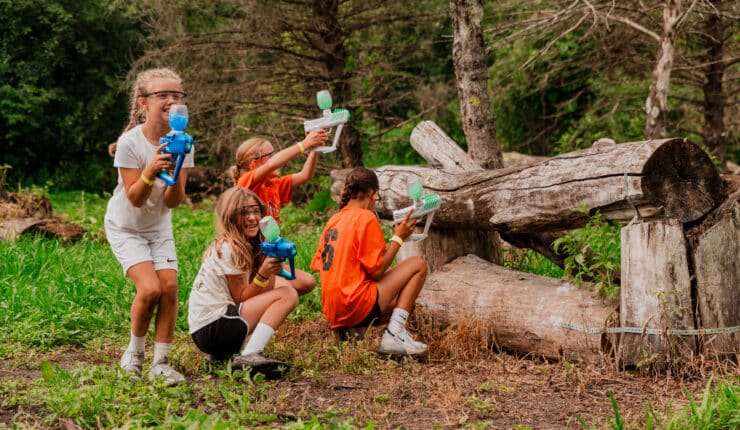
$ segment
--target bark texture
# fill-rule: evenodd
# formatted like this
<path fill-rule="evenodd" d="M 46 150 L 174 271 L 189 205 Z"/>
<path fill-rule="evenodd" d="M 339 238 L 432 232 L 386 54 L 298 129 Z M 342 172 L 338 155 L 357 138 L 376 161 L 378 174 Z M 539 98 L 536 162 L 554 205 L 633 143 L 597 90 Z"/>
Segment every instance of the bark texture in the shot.
<path fill-rule="evenodd" d="M 621 326 L 662 330 L 663 334 L 623 333 L 620 346 L 620 357 L 623 365 L 656 365 L 660 367 L 680 357 L 689 358 L 696 354 L 696 341 L 694 336 L 673 336 L 666 333 L 666 329 L 695 329 L 691 296 L 691 286 L 685 240 L 681 223 L 674 219 L 633 223 L 623 228 L 621 238 L 621 266 L 622 274 L 620 320 Z"/>
<path fill-rule="evenodd" d="M 584 289 L 576 289 L 571 282 L 514 271 L 492 264 L 472 255 L 468 255 L 457 259 L 429 276 L 417 301 L 443 326 L 450 325 L 462 319 L 474 319 L 485 325 L 495 337 L 497 344 L 504 349 L 518 353 L 572 361 L 595 361 L 602 357 L 606 342 L 605 335 L 598 333 L 588 333 L 580 329 L 589 328 L 605 329 L 608 319 L 614 316 L 615 306 L 604 301 L 594 293 Z"/>
<path fill-rule="evenodd" d="M 477 229 L 521 233 L 555 231 L 580 227 L 588 221 L 588 213 L 599 209 L 607 219 L 629 221 L 634 215 L 633 204 L 642 218 L 661 216 L 675 218 L 685 222 L 696 220 L 718 205 L 722 199 L 722 181 L 708 156 L 697 146 L 684 139 L 662 139 L 592 148 L 561 155 L 533 165 L 489 171 L 472 172 L 464 174 L 421 166 L 386 166 L 375 169 L 380 181 L 381 201 L 375 206 L 382 218 L 391 219 L 392 210 L 408 206 L 407 185 L 413 179 L 421 180 L 426 193 L 439 193 L 443 201 L 441 208 L 436 212 L 433 225 L 438 228 Z M 336 171 L 332 173 L 332 195 L 337 199 L 346 172 Z"/>
<path fill-rule="evenodd" d="M 460 103 L 462 124 L 470 156 L 486 169 L 503 168 L 503 158 L 496 139 L 496 129 L 487 87 L 487 72 L 482 24 L 483 16 L 483 0 L 450 0 L 450 13 L 453 29 L 453 60 Z"/>

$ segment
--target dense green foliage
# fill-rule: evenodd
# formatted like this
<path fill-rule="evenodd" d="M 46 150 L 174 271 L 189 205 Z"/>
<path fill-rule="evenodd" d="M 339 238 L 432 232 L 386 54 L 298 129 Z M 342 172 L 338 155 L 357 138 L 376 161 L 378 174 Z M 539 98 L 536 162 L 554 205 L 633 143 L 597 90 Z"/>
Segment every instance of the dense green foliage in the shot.
<path fill-rule="evenodd" d="M 115 178 L 110 169 L 111 162 L 106 150 L 107 144 L 115 140 L 127 114 L 127 96 L 121 85 L 130 67 L 130 60 L 140 54 L 142 30 L 137 12 L 123 2 L 112 0 L 77 1 L 73 0 L 0 0 L 0 93 L 0 128 L 2 135 L 0 163 L 12 165 L 8 183 L 43 184 L 50 180 L 58 189 L 87 189 L 99 192 L 110 188 Z"/>

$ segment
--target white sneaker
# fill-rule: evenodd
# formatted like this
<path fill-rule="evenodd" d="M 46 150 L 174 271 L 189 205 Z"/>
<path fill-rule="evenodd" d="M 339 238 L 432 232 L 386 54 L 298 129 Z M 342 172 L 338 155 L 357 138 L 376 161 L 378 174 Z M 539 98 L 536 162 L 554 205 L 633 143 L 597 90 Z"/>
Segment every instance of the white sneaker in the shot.
<path fill-rule="evenodd" d="M 160 362 L 162 363 L 153 364 L 149 372 L 149 379 L 153 380 L 158 377 L 162 377 L 165 378 L 166 384 L 169 386 L 173 386 L 181 383 L 185 383 L 186 381 L 185 377 L 165 362 Z"/>
<path fill-rule="evenodd" d="M 381 340 L 380 346 L 378 350 L 379 353 L 395 355 L 418 355 L 426 353 L 429 347 L 425 344 L 414 340 L 409 333 L 405 330 L 395 335 L 392 334 L 386 329 Z"/>
<path fill-rule="evenodd" d="M 138 353 L 127 350 L 125 350 L 121 358 L 120 363 L 120 367 L 129 375 L 131 379 L 138 380 L 141 376 L 144 358 L 144 352 Z"/>

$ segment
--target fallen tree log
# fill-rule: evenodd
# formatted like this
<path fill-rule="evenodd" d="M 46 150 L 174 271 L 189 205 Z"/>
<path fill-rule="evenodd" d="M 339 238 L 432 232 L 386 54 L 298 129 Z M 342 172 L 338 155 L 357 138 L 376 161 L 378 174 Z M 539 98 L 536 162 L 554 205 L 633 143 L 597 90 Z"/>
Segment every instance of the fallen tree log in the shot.
<path fill-rule="evenodd" d="M 440 194 L 444 203 L 435 215 L 434 224 L 437 228 L 467 229 L 472 228 L 523 233 L 565 230 L 583 226 L 595 210 L 600 210 L 606 219 L 629 221 L 635 214 L 634 206 L 642 219 L 658 215 L 689 222 L 698 219 L 719 204 L 723 196 L 721 179 L 708 156 L 696 145 L 684 139 L 674 138 L 596 147 L 561 155 L 536 164 L 490 171 L 461 172 L 416 166 L 386 166 L 375 169 L 380 181 L 381 201 L 375 206 L 382 217 L 390 219 L 393 210 L 410 205 L 407 189 L 409 181 L 420 180 L 426 192 Z M 346 171 L 332 171 L 332 194 L 341 189 Z"/>
<path fill-rule="evenodd" d="M 463 319 L 473 319 L 483 322 L 495 335 L 497 343 L 501 348 L 522 354 L 574 361 L 592 362 L 601 359 L 607 346 L 606 334 L 588 332 L 585 328 L 603 331 L 609 319 L 614 318 L 616 305 L 607 303 L 595 293 L 585 289 L 576 289 L 572 282 L 514 271 L 485 261 L 475 256 L 467 255 L 456 259 L 428 277 L 417 301 L 442 327 Z"/>

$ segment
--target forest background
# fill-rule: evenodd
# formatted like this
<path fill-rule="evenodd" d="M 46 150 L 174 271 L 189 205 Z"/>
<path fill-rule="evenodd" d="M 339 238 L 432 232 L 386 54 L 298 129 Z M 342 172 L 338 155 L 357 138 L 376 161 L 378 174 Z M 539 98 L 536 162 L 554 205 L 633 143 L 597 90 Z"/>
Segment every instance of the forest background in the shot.
<path fill-rule="evenodd" d="M 315 100 L 316 90 L 330 89 L 336 106 L 350 109 L 353 124 L 344 131 L 341 150 L 320 159 L 319 176 L 333 168 L 360 165 L 411 164 L 424 162 L 407 143 L 411 130 L 421 120 L 432 120 L 465 148 L 453 63 L 450 3 L 441 0 L 369 1 L 142 0 L 130 1 L 0 0 L 0 135 L 0 165 L 7 166 L 7 184 L 36 185 L 56 191 L 80 189 L 101 194 L 113 190 L 115 179 L 105 147 L 116 139 L 127 122 L 130 84 L 137 71 L 156 66 L 170 66 L 183 76 L 191 118 L 188 132 L 196 138 L 196 165 L 224 169 L 233 163 L 235 148 L 246 138 L 262 134 L 282 148 L 302 138 L 302 121 L 320 116 Z M 685 137 L 707 148 L 720 168 L 740 159 L 738 100 L 738 4 L 729 1 L 573 2 L 557 1 L 485 1 L 482 21 L 488 89 L 495 122 L 494 141 L 502 150 L 537 155 L 553 155 L 589 146 L 601 136 L 624 142 L 647 138 L 645 104 L 660 68 L 669 75 L 664 135 Z M 673 43 L 671 63 L 659 65 L 665 38 Z M 679 10 L 674 26 L 666 27 L 666 6 Z M 302 200 L 319 189 L 310 187 L 296 199 Z"/>

